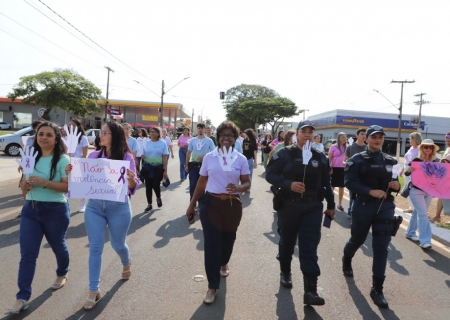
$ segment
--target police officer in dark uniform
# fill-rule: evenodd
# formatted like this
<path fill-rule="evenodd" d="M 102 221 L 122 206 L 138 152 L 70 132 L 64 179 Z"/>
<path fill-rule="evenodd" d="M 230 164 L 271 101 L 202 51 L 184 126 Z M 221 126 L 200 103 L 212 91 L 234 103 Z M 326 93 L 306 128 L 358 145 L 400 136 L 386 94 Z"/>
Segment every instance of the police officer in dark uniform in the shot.
<path fill-rule="evenodd" d="M 370 228 L 372 227 L 372 236 L 373 262 L 372 266 L 373 282 L 370 295 L 376 305 L 387 309 L 388 303 L 382 293 L 388 254 L 388 246 L 391 240 L 391 236 L 395 234 L 401 222 L 401 217 L 394 217 L 395 208 L 393 192 L 397 193 L 400 189 L 399 179 L 392 179 L 392 168 L 397 162 L 394 158 L 381 151 L 384 141 L 385 132 L 381 126 L 373 125 L 366 130 L 367 142 L 367 149 L 360 153 L 356 154 L 347 161 L 345 169 L 345 187 L 352 192 L 354 199 L 351 232 L 351 236 L 344 248 L 343 263 L 343 272 L 345 276 L 353 277 L 353 272 L 351 264 L 352 259 L 358 249 L 365 241 Z"/>
<path fill-rule="evenodd" d="M 303 156 L 307 151 L 302 150 L 306 143 L 312 140 L 315 128 L 311 122 L 307 120 L 299 123 L 297 130 L 297 144 L 292 146 L 283 148 L 274 154 L 268 165 L 266 172 L 266 180 L 273 185 L 271 189 L 276 189 L 277 196 L 280 200 L 277 208 L 278 222 L 278 231 L 280 235 L 278 259 L 280 263 L 281 275 L 280 282 L 282 286 L 292 288 L 291 271 L 291 261 L 297 239 L 299 250 L 300 267 L 303 274 L 304 286 L 304 304 L 311 305 L 324 305 L 326 301 L 317 294 L 317 279 L 320 274 L 318 263 L 317 248 L 320 241 L 323 206 L 323 198 L 327 199 L 327 210 L 323 213 L 334 219 L 335 212 L 335 203 L 330 181 L 330 171 L 329 162 L 324 153 L 311 148 L 312 156 L 307 165 L 303 165 Z"/>

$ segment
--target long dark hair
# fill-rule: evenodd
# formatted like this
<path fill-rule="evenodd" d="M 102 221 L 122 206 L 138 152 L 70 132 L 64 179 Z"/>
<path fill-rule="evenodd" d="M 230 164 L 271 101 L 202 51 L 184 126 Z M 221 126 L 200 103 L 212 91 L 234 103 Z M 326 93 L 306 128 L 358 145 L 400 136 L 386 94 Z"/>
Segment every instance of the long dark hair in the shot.
<path fill-rule="evenodd" d="M 278 132 L 278 134 L 277 138 L 279 142 L 283 142 L 284 141 L 284 137 L 281 136 L 281 134 L 285 131 L 282 130 Z"/>
<path fill-rule="evenodd" d="M 70 121 L 75 123 L 77 127 L 78 131 L 79 134 L 81 131 L 81 134 L 78 139 L 78 143 L 80 143 L 82 138 L 82 137 L 86 135 L 85 131 L 81 124 L 81 121 L 77 119 L 71 119 Z"/>
<path fill-rule="evenodd" d="M 221 148 L 220 141 L 220 135 L 222 130 L 227 129 L 231 129 L 235 139 L 236 140 L 239 135 L 239 130 L 237 126 L 232 122 L 227 120 L 225 120 L 218 126 L 216 130 L 217 134 L 217 142 L 218 148 Z M 232 146 L 234 150 L 235 143 L 234 145 L 234 142 Z"/>
<path fill-rule="evenodd" d="M 40 124 L 36 132 L 36 137 L 33 144 L 34 150 L 38 152 L 35 162 L 35 168 L 42 155 L 42 150 L 38 143 L 38 139 L 40 129 L 44 127 L 49 127 L 53 129 L 55 134 L 55 141 L 56 143 L 53 152 L 53 157 L 51 163 L 49 180 L 53 180 L 55 176 L 58 163 L 62 155 L 66 154 L 64 141 L 63 143 L 61 132 L 58 126 L 54 123 L 46 121 Z"/>
<path fill-rule="evenodd" d="M 124 160 L 125 154 L 127 153 L 131 153 L 125 138 L 125 134 L 124 130 L 122 126 L 116 122 L 107 121 L 106 124 L 111 132 L 111 155 L 108 159 L 117 160 Z M 106 147 L 102 146 L 101 150 L 99 153 L 98 158 L 101 158 L 104 153 L 106 156 Z"/>
<path fill-rule="evenodd" d="M 255 145 L 257 144 L 256 139 L 256 135 L 253 129 L 249 128 L 245 130 L 244 129 L 244 134 L 245 133 L 252 144 Z"/>

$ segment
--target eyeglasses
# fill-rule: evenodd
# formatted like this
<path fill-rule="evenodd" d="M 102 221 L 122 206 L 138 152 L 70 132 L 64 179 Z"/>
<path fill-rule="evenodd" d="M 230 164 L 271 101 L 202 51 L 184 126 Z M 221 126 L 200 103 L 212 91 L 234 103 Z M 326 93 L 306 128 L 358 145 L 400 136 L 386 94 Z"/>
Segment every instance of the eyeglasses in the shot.
<path fill-rule="evenodd" d="M 234 134 L 219 134 L 219 137 L 222 138 L 227 138 L 231 139 L 235 137 Z"/>
<path fill-rule="evenodd" d="M 111 134 L 111 132 L 101 131 L 99 134 L 102 136 L 104 136 L 108 134 Z"/>
<path fill-rule="evenodd" d="M 434 149 L 434 146 L 432 145 L 423 145 L 422 148 L 425 149 Z"/>

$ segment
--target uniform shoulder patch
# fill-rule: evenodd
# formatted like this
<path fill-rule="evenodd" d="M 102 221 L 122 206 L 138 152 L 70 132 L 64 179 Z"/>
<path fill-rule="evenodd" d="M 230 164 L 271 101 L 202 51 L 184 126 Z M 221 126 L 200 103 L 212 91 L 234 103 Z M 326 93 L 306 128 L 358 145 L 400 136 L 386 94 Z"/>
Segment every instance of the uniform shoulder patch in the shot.
<path fill-rule="evenodd" d="M 344 171 L 348 171 L 353 164 L 354 166 L 353 160 L 349 159 L 348 161 L 347 159 L 346 165 L 344 169 Z"/>

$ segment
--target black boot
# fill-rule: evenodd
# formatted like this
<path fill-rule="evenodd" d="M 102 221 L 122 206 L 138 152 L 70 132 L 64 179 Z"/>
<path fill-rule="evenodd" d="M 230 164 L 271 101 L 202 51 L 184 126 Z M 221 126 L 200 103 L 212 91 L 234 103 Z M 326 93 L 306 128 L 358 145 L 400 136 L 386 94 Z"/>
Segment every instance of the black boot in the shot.
<path fill-rule="evenodd" d="M 378 278 L 373 276 L 373 286 L 371 289 L 370 295 L 374 303 L 379 307 L 384 308 L 388 308 L 388 303 L 384 297 L 383 292 L 383 288 L 384 278 Z"/>
<path fill-rule="evenodd" d="M 353 258 L 349 258 L 344 255 L 342 258 L 342 266 L 343 274 L 348 277 L 353 277 L 353 271 L 351 263 L 352 259 Z"/>
<path fill-rule="evenodd" d="M 291 264 L 289 263 L 281 263 L 280 261 L 280 271 L 281 269 L 280 278 L 280 284 L 284 287 L 288 288 L 292 288 L 291 268 Z"/>
<path fill-rule="evenodd" d="M 304 304 L 309 305 L 323 305 L 325 304 L 325 300 L 318 295 L 317 292 L 317 276 L 309 275 L 305 275 L 303 276 L 304 286 Z"/>

